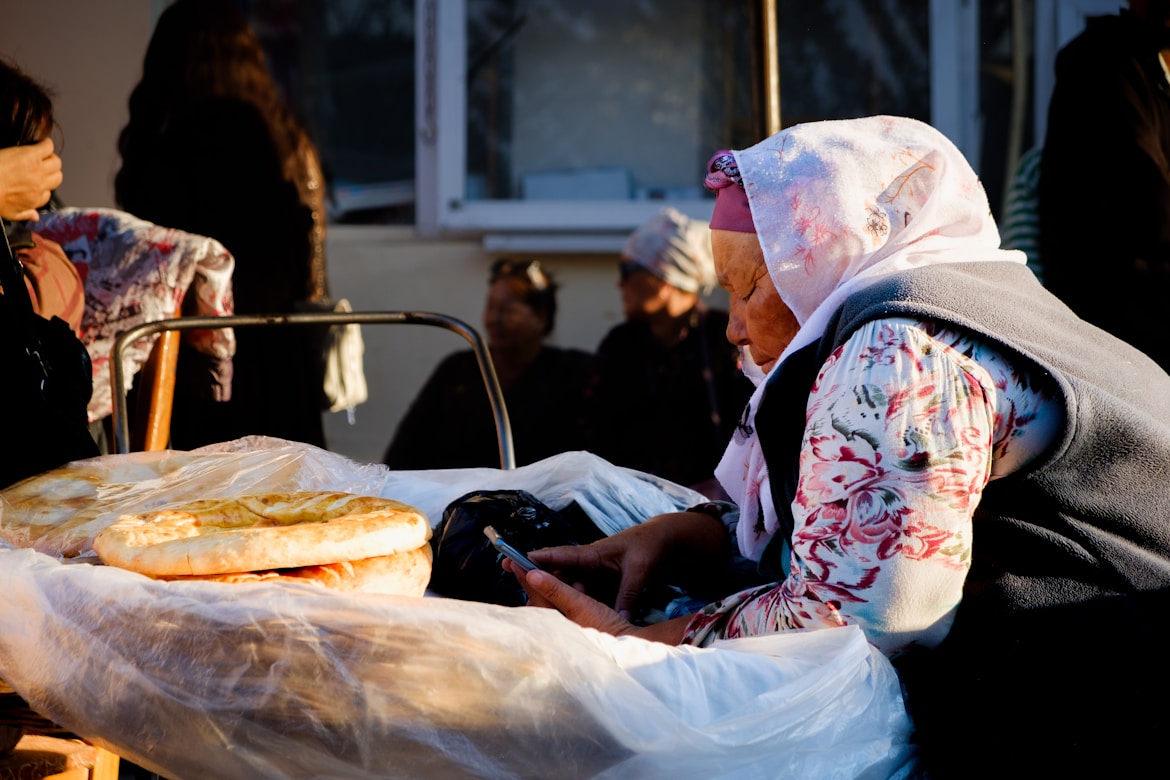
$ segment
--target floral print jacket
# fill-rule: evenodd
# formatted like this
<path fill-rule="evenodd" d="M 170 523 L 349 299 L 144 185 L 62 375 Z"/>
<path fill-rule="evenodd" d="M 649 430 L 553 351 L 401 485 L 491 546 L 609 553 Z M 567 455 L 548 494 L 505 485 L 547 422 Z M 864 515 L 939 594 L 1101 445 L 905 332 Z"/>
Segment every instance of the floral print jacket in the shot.
<path fill-rule="evenodd" d="M 111 357 L 119 334 L 139 325 L 173 317 L 180 307 L 187 316 L 222 316 L 234 313 L 232 278 L 235 260 L 223 245 L 211 238 L 150 223 L 126 212 L 107 208 L 67 208 L 41 213 L 35 232 L 59 244 L 78 272 L 84 285 L 85 302 L 79 335 L 90 354 L 93 368 L 93 395 L 87 409 L 90 422 L 108 417 L 113 409 Z M 231 329 L 185 331 L 181 339 L 206 359 L 207 366 L 229 364 L 235 352 L 235 336 Z M 158 336 L 154 335 L 125 349 L 127 376 L 132 378 L 147 360 Z M 208 369 L 208 378 L 226 373 Z"/>
<path fill-rule="evenodd" d="M 858 329 L 822 366 L 808 401 L 800 459 L 789 577 L 781 582 L 748 590 L 708 605 L 689 623 L 683 643 L 706 645 L 712 641 L 779 631 L 859 624 L 871 642 L 890 656 L 912 645 L 935 646 L 949 631 L 970 563 L 973 515 L 987 483 L 1025 467 L 1053 441 L 1063 421 L 1063 410 L 1053 393 L 986 341 L 924 321 L 901 318 L 873 321 Z"/>

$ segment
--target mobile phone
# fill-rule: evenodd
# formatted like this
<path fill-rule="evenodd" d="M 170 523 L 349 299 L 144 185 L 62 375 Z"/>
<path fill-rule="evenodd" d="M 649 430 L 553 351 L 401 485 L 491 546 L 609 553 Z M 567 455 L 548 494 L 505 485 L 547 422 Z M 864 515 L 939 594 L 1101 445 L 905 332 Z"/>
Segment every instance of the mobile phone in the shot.
<path fill-rule="evenodd" d="M 493 527 L 489 525 L 484 528 L 484 533 L 501 555 L 505 556 L 521 567 L 526 572 L 541 568 L 522 553 L 500 537 Z"/>

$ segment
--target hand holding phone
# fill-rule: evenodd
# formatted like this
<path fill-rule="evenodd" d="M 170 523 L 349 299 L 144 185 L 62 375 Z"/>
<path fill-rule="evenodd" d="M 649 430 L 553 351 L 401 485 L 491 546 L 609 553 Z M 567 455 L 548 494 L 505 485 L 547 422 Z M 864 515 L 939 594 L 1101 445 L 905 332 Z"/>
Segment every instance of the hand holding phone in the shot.
<path fill-rule="evenodd" d="M 522 553 L 500 537 L 492 526 L 485 526 L 484 533 L 501 555 L 505 556 L 522 568 L 525 572 L 541 568 Z"/>

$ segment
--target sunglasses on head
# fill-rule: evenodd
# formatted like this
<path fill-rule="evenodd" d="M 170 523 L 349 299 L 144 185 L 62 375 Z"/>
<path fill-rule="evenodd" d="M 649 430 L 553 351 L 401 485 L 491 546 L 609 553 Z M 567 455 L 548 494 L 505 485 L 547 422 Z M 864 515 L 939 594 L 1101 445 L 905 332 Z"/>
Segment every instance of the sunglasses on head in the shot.
<path fill-rule="evenodd" d="M 627 260 L 621 260 L 619 266 L 620 282 L 626 282 L 631 276 L 637 272 L 642 271 L 659 281 L 664 281 L 660 275 L 653 270 L 645 266 L 635 262 Z"/>
<path fill-rule="evenodd" d="M 502 277 L 507 277 L 527 279 L 537 291 L 543 291 L 549 287 L 549 278 L 542 268 L 539 261 L 517 261 L 505 258 L 494 261 L 489 272 L 493 281 Z"/>
<path fill-rule="evenodd" d="M 644 270 L 642 266 L 634 262 L 626 260 L 622 260 L 619 264 L 619 268 L 620 280 L 623 282 L 627 281 L 634 273 L 640 270 Z"/>

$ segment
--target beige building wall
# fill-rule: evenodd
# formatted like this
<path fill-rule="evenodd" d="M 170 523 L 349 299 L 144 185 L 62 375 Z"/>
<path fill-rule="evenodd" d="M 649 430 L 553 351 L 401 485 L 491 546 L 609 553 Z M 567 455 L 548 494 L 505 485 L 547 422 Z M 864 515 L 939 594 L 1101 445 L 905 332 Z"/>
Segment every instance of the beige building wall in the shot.
<path fill-rule="evenodd" d="M 113 206 L 113 178 L 117 168 L 116 138 L 128 116 L 127 99 L 140 74 L 142 61 L 151 30 L 152 0 L 103 0 L 99 2 L 78 2 L 74 0 L 38 0 L 34 2 L 6 3 L 0 30 L 0 53 L 54 92 L 54 110 L 60 129 L 55 137 L 64 165 L 65 178 L 58 194 L 68 205 Z"/>
<path fill-rule="evenodd" d="M 118 166 L 116 139 L 128 116 L 127 99 L 138 78 L 157 0 L 106 0 L 90 3 L 73 0 L 41 0 L 10 4 L 0 29 L 0 52 L 55 92 L 55 111 L 64 135 L 58 139 L 66 177 L 58 194 L 67 205 L 113 207 L 113 178 Z M 357 310 L 403 309 L 433 311 L 461 318 L 480 330 L 489 258 L 477 241 L 439 241 L 418 239 L 410 228 L 368 226 L 330 226 L 327 239 L 330 283 L 335 296 L 348 298 Z M 366 368 L 371 400 L 357 409 L 356 425 L 348 426 L 344 413 L 325 416 L 330 448 L 362 461 L 378 461 L 399 419 L 437 362 L 450 351 L 468 346 L 461 337 L 443 329 L 421 326 L 385 325 L 365 327 Z M 542 258 L 561 283 L 560 312 L 552 343 L 592 350 L 607 330 L 621 320 L 614 256 L 561 256 Z"/>

